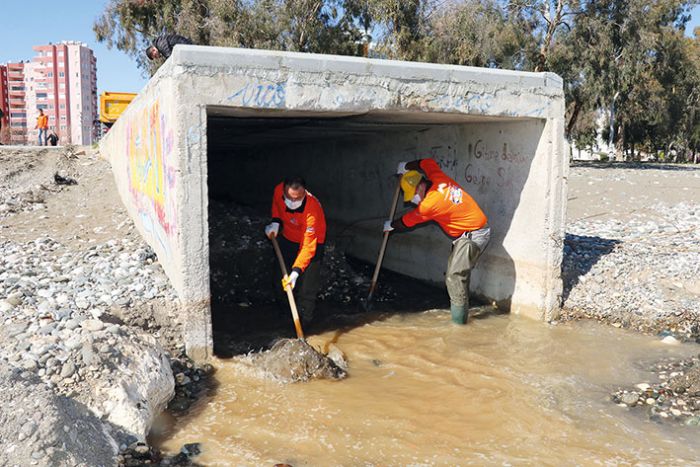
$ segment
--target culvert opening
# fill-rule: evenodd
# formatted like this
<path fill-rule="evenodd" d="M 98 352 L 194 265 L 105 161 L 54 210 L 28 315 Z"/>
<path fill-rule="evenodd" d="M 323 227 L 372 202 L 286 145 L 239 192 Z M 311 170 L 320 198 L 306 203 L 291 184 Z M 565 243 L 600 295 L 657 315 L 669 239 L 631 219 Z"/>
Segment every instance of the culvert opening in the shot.
<path fill-rule="evenodd" d="M 287 175 L 299 174 L 307 180 L 308 190 L 322 202 L 328 225 L 328 235 L 321 273 L 322 281 L 312 331 L 345 326 L 349 314 L 355 319 L 362 310 L 359 301 L 367 296 L 371 275 L 382 237 L 381 225 L 387 217 L 396 183 L 393 173 L 398 161 L 430 156 L 444 164 L 456 163 L 458 148 L 448 143 L 425 145 L 426 141 L 441 141 L 441 134 L 459 135 L 468 132 L 471 122 L 496 122 L 482 117 L 427 114 L 381 114 L 347 115 L 260 111 L 244 113 L 237 109 L 215 107 L 208 109 L 207 142 L 211 307 L 215 353 L 221 357 L 266 347 L 274 337 L 294 337 L 294 329 L 288 304 L 279 282 L 279 268 L 272 247 L 262 231 L 271 218 L 270 211 L 274 187 Z M 433 265 L 406 253 L 386 257 L 374 310 L 408 312 L 448 306 L 449 301 L 440 280 L 428 285 L 420 273 L 429 268 L 444 270 L 446 257 L 436 257 Z M 415 232 L 402 241 L 410 241 L 409 248 L 419 248 L 426 239 L 426 233 Z M 398 262 L 406 267 L 402 270 L 424 281 L 393 273 Z M 400 203 L 398 214 L 411 208 Z"/>

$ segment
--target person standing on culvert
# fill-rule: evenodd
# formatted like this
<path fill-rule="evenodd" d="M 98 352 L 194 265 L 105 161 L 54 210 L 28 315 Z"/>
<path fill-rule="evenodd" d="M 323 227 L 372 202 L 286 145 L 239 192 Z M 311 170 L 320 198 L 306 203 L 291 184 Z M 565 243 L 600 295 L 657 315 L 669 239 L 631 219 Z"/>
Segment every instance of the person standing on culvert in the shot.
<path fill-rule="evenodd" d="M 38 143 L 40 146 L 44 146 L 47 144 L 46 142 L 48 126 L 48 116 L 44 114 L 43 109 L 39 109 L 39 114 L 37 118 L 37 123 L 35 128 L 39 130 L 38 137 Z"/>
<path fill-rule="evenodd" d="M 188 38 L 175 34 L 165 34 L 157 37 L 152 44 L 146 50 L 146 55 L 151 61 L 159 58 L 168 59 L 172 53 L 174 47 L 178 44 L 192 44 L 192 41 Z"/>
<path fill-rule="evenodd" d="M 388 220 L 384 222 L 384 232 L 401 232 L 420 224 L 434 220 L 452 240 L 452 250 L 448 260 L 446 274 L 446 284 L 449 296 L 452 321 L 458 324 L 465 324 L 468 318 L 469 302 L 469 284 L 471 272 L 488 243 L 490 238 L 490 231 L 487 218 L 474 199 L 458 184 L 444 173 L 433 159 L 423 159 L 399 164 L 397 172 L 402 177 L 400 182 L 404 195 L 404 201 L 415 204 L 416 208 L 394 221 Z"/>
<path fill-rule="evenodd" d="M 272 203 L 272 220 L 265 228 L 265 233 L 268 238 L 276 237 L 288 270 L 291 263 L 291 271 L 288 276 L 282 278 L 282 288 L 285 289 L 288 284 L 294 289 L 299 280 L 298 300 L 302 323 L 307 325 L 313 320 L 316 303 L 316 296 L 321 285 L 320 270 L 325 248 L 326 232 L 326 222 L 322 205 L 316 197 L 306 190 L 306 183 L 302 177 L 295 176 L 286 178 L 274 188 Z"/>

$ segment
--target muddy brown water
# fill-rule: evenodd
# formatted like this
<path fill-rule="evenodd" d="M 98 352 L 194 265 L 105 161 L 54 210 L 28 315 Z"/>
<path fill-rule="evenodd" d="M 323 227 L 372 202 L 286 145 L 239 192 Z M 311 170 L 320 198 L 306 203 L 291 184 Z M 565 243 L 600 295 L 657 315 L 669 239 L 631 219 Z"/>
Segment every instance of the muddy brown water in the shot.
<path fill-rule="evenodd" d="M 410 314 L 378 315 L 375 320 L 341 332 L 329 331 L 308 339 L 319 348 L 333 341 L 348 357 L 350 377 L 340 382 L 323 381 L 286 385 L 262 379 L 243 356 L 217 362 L 217 387 L 186 416 L 155 426 L 153 439 L 162 449 L 176 451 L 185 443 L 202 442 L 203 453 L 196 461 L 212 466 L 289 464 L 294 465 L 538 465 L 700 465 L 700 433 L 697 428 L 652 421 L 641 411 L 619 407 L 610 402 L 610 394 L 618 387 L 654 381 L 654 375 L 647 370 L 651 363 L 667 357 L 684 357 L 699 352 L 698 345 L 667 346 L 655 339 L 592 323 L 574 323 L 551 326 L 515 316 L 483 314 L 464 327 L 452 325 L 445 310 Z"/>

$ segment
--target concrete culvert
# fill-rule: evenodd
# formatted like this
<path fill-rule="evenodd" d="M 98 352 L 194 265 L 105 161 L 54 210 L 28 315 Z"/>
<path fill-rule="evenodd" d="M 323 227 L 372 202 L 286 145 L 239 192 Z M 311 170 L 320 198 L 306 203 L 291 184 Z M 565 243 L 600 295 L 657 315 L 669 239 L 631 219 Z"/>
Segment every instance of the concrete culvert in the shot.
<path fill-rule="evenodd" d="M 563 134 L 564 103 L 561 78 L 551 73 L 531 73 L 293 53 L 180 45 L 101 142 L 101 152 L 109 156 L 120 193 L 140 232 L 153 248 L 186 308 L 183 334 L 188 354 L 197 359 L 212 355 L 212 286 L 218 273 L 211 243 L 212 227 L 218 223 L 212 212 L 226 205 L 268 212 L 273 187 L 288 173 L 302 173 L 313 193 L 322 201 L 331 232 L 345 231 L 352 240 L 346 246 L 349 255 L 374 263 L 381 239 L 381 229 L 395 185 L 392 175 L 398 162 L 430 157 L 473 196 L 489 218 L 491 241 L 471 279 L 471 294 L 505 310 L 547 321 L 557 316 L 562 287 L 560 273 L 566 192 L 567 159 Z M 386 269 L 428 282 L 442 284 L 450 243 L 435 225 L 391 240 L 384 264 Z"/>

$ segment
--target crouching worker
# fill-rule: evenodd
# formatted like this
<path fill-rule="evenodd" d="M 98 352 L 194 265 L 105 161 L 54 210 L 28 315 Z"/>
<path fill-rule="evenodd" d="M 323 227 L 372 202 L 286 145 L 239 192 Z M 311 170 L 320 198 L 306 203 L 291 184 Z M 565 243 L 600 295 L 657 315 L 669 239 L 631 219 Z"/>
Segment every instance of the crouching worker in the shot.
<path fill-rule="evenodd" d="M 452 321 L 458 324 L 466 324 L 469 307 L 469 284 L 471 271 L 489 242 L 490 230 L 487 224 L 487 218 L 473 198 L 452 179 L 444 173 L 433 159 L 423 159 L 410 162 L 401 162 L 396 172 L 402 177 L 400 182 L 404 195 L 404 201 L 416 204 L 416 208 L 395 221 L 387 220 L 384 225 L 384 231 L 400 232 L 429 221 L 435 221 L 452 240 L 452 250 L 448 260 L 446 274 L 446 285 L 450 300 Z"/>
<path fill-rule="evenodd" d="M 265 227 L 265 233 L 268 238 L 276 237 L 288 271 L 292 268 L 288 276 L 282 277 L 282 290 L 286 288 L 287 284 L 298 291 L 297 297 L 302 323 L 308 325 L 313 319 L 316 302 L 316 296 L 321 284 L 320 272 L 326 236 L 326 223 L 322 206 L 318 199 L 306 190 L 306 183 L 302 177 L 288 177 L 275 187 L 272 202 L 272 222 Z"/>

